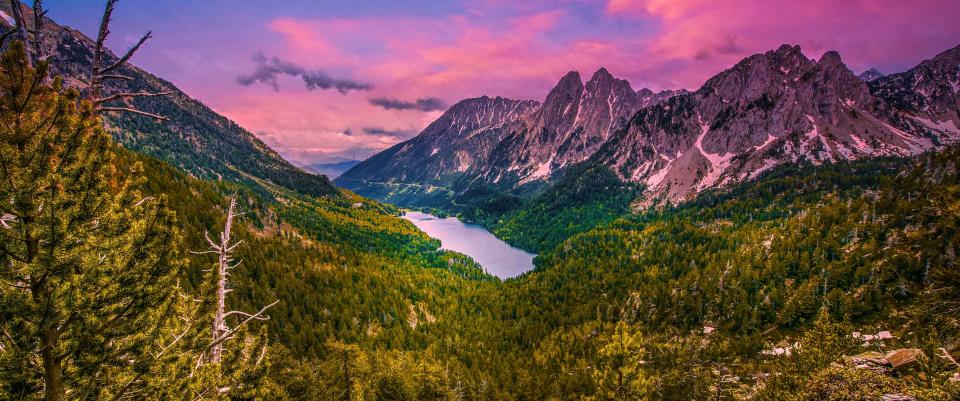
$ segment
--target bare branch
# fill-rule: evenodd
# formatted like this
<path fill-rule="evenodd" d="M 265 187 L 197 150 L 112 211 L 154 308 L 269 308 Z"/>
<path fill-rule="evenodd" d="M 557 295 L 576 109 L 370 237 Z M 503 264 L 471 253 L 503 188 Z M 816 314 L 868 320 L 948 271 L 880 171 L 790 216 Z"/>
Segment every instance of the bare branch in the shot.
<path fill-rule="evenodd" d="M 151 196 L 147 196 L 139 201 L 133 206 L 138 207 L 144 203 L 148 201 L 150 201 L 154 199 L 155 198 Z"/>
<path fill-rule="evenodd" d="M 8 222 L 12 222 L 16 220 L 16 216 L 15 216 L 11 214 L 3 214 L 0 218 L 0 226 L 1 226 L 6 229 L 10 229 L 12 228 L 8 223 Z"/>
<path fill-rule="evenodd" d="M 214 250 L 206 251 L 192 251 L 192 250 L 188 252 L 195 255 L 212 254 L 216 254 L 220 252 Z M 206 269 L 208 270 L 203 270 L 204 272 L 208 272 L 213 270 Z"/>
<path fill-rule="evenodd" d="M 939 357 L 948 361 L 952 364 L 957 367 L 960 367 L 960 363 L 957 362 L 950 354 L 946 349 L 941 347 L 937 349 L 944 354 L 941 355 L 936 355 Z"/>
<path fill-rule="evenodd" d="M 164 96 L 169 95 L 172 91 L 167 91 L 155 93 L 143 91 L 139 92 L 124 92 L 115 94 L 98 99 L 93 101 L 94 105 L 98 105 L 109 102 L 117 100 L 127 99 L 141 97 L 151 97 Z"/>
<path fill-rule="evenodd" d="M 134 79 L 133 78 L 128 76 L 116 74 L 107 74 L 105 75 L 100 75 L 99 78 L 101 81 L 109 79 L 114 79 L 130 81 Z"/>
<path fill-rule="evenodd" d="M 144 43 L 152 37 L 152 33 L 153 32 L 149 31 L 132 47 L 117 61 L 113 64 L 97 72 L 101 74 L 109 72 L 119 67 L 128 61 L 139 49 Z"/>
<path fill-rule="evenodd" d="M 243 240 L 241 240 L 231 246 L 227 248 L 227 253 L 231 252 L 237 247 L 243 243 Z"/>
<path fill-rule="evenodd" d="M 91 90 L 98 90 L 99 80 L 97 76 L 101 75 L 100 66 L 102 62 L 102 58 L 104 53 L 105 41 L 110 32 L 109 26 L 115 4 L 117 0 L 107 0 L 99 29 L 94 51 L 91 78 Z M 98 93 L 93 96 L 98 98 Z"/>
<path fill-rule="evenodd" d="M 206 349 L 209 350 L 232 337 L 241 327 L 250 321 L 255 319 L 263 314 L 266 310 L 280 302 L 278 300 L 268 305 L 263 307 L 261 310 L 247 318 L 235 327 L 229 331 L 225 333 L 219 338 L 212 343 Z M 267 320 L 265 319 L 256 319 L 259 320 Z"/>
<path fill-rule="evenodd" d="M 132 107 L 101 107 L 102 104 L 113 101 L 142 97 L 161 96 L 169 94 L 168 92 L 158 93 L 143 92 L 135 93 L 122 93 L 101 97 L 102 84 L 103 80 L 112 79 L 129 81 L 133 79 L 127 76 L 108 73 L 118 68 L 128 61 L 152 35 L 149 31 L 131 48 L 122 56 L 117 59 L 114 63 L 106 67 L 102 67 L 107 52 L 105 42 L 110 33 L 109 27 L 117 0 L 107 0 L 96 39 L 89 81 L 89 96 L 95 107 L 95 111 L 99 113 L 106 112 L 125 112 L 149 117 L 159 121 L 164 121 L 168 119 L 160 115 L 139 110 Z"/>
<path fill-rule="evenodd" d="M 165 121 L 169 119 L 163 116 L 127 107 L 99 107 L 95 110 L 103 112 L 127 112 L 140 115 L 146 116 L 160 121 Z"/>
<path fill-rule="evenodd" d="M 209 232 L 205 231 L 204 236 L 206 240 L 212 249 L 217 250 L 218 254 L 221 249 L 209 236 Z"/>
<path fill-rule="evenodd" d="M 17 32 L 17 31 L 14 27 L 1 35 L 0 36 L 0 47 L 2 47 L 8 38 Z"/>
<path fill-rule="evenodd" d="M 243 317 L 249 318 L 253 318 L 257 320 L 269 320 L 269 316 L 256 316 L 256 315 L 245 312 L 239 311 L 229 311 L 224 314 L 225 318 L 234 314 L 239 315 Z"/>

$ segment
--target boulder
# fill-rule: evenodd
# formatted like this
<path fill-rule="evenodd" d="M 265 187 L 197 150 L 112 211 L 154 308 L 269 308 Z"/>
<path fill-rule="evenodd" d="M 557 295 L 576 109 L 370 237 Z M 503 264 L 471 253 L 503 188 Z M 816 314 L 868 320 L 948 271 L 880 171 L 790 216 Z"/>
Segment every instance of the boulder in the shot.
<path fill-rule="evenodd" d="M 897 349 L 899 350 L 894 350 L 886 354 L 885 358 L 893 369 L 900 369 L 908 367 L 916 363 L 919 358 L 925 357 L 925 354 L 920 349 Z"/>

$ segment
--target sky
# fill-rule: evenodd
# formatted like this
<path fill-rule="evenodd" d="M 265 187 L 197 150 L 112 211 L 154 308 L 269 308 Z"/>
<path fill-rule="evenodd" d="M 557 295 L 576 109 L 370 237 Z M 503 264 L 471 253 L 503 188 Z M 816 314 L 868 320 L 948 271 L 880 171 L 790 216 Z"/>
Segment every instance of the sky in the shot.
<path fill-rule="evenodd" d="M 437 0 L 163 0 L 119 0 L 108 45 L 116 52 L 124 51 L 148 29 L 154 36 L 131 62 L 174 83 L 191 96 L 250 130 L 289 160 L 299 163 L 333 162 L 364 157 L 414 136 L 458 100 L 485 95 L 540 100 L 567 71 L 576 70 L 586 79 L 602 66 L 635 88 L 695 90 L 710 77 L 749 55 L 774 49 L 785 43 L 800 45 L 807 57 L 816 58 L 828 50 L 838 50 L 849 68 L 858 73 L 873 66 L 885 73 L 900 72 L 960 43 L 960 1 L 954 0 Z M 43 2 L 53 20 L 95 36 L 104 0 L 47 0 Z"/>

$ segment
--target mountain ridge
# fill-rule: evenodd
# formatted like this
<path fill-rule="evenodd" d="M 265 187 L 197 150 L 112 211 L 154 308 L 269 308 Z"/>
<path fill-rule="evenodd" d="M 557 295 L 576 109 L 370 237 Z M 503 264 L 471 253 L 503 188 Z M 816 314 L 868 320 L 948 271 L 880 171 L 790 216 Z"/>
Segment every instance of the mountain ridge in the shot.
<path fill-rule="evenodd" d="M 773 50 L 752 55 L 708 79 L 699 90 L 654 93 L 646 88 L 634 92 L 627 81 L 614 78 L 604 67 L 598 70 L 585 84 L 576 71 L 565 74 L 534 111 L 497 126 L 498 143 L 473 150 L 471 158 L 445 179 L 428 183 L 456 195 L 480 184 L 513 192 L 535 182 L 548 182 L 560 170 L 577 163 L 597 163 L 610 167 L 622 180 L 646 185 L 643 204 L 687 201 L 706 189 L 721 188 L 735 182 L 753 179 L 765 171 L 785 163 L 822 163 L 878 156 L 911 156 L 960 141 L 960 120 L 957 103 L 959 47 L 944 52 L 906 72 L 865 81 L 850 70 L 836 51 L 825 52 L 818 60 L 806 57 L 799 46 L 785 44 Z M 348 170 L 336 183 L 390 202 L 389 190 L 370 190 L 369 170 Z M 424 184 L 406 175 L 379 174 L 378 180 L 396 185 Z M 419 136 L 398 146 L 415 153 Z M 419 195 L 406 195 L 402 202 L 415 204 Z M 436 151 L 425 156 L 429 159 L 440 156 Z M 390 159 L 386 152 L 373 158 Z"/>
<path fill-rule="evenodd" d="M 168 121 L 158 122 L 148 118 L 124 113 L 105 113 L 103 118 L 108 130 L 118 142 L 131 149 L 165 161 L 195 176 L 205 179 L 244 181 L 262 179 L 283 187 L 313 196 L 334 195 L 340 193 L 326 177 L 308 173 L 290 163 L 252 133 L 193 98 L 171 83 L 129 63 L 125 63 L 116 70 L 117 74 L 128 76 L 132 80 L 111 80 L 105 83 L 107 93 L 132 92 L 171 92 L 166 96 L 133 99 L 132 103 L 140 110 L 169 117 Z M 43 45 L 49 57 L 51 74 L 63 76 L 64 85 L 86 91 L 86 83 L 92 64 L 94 42 L 80 31 L 57 23 L 48 17 L 44 17 Z M 29 25 L 33 23 L 32 9 L 23 7 Z M 1 3 L 0 12 L 10 15 L 10 3 Z M 6 19 L 0 19 L 0 25 L 5 31 L 13 28 Z M 117 56 L 108 50 L 106 54 L 107 62 L 116 62 Z"/>

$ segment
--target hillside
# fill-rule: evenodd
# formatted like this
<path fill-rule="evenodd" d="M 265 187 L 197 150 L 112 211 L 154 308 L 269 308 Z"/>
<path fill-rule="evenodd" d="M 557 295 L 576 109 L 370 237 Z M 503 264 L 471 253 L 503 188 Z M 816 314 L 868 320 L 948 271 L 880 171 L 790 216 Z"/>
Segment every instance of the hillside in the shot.
<path fill-rule="evenodd" d="M 336 190 L 325 177 L 307 173 L 289 163 L 251 133 L 183 92 L 171 83 L 129 64 L 124 64 L 116 72 L 134 79 L 108 81 L 105 89 L 108 93 L 131 92 L 171 92 L 168 96 L 134 99 L 134 104 L 138 109 L 167 117 L 168 121 L 158 122 L 146 117 L 115 113 L 107 113 L 106 122 L 115 139 L 126 147 L 163 160 L 195 176 L 206 179 L 250 180 L 257 179 L 266 180 L 289 189 L 316 196 L 336 194 Z M 85 89 L 91 68 L 94 42 L 79 31 L 59 25 L 49 18 L 45 18 L 44 46 L 50 57 L 51 73 L 63 76 L 65 85 Z M 2 3 L 0 10 L 9 16 L 11 3 Z M 0 26 L 5 31 L 12 29 L 7 19 L 1 19 Z M 25 7 L 27 21 L 33 21 L 32 12 Z M 111 52 L 106 62 L 111 63 L 117 59 Z"/>
<path fill-rule="evenodd" d="M 949 50 L 906 72 L 862 80 L 847 69 L 835 52 L 812 61 L 793 45 L 749 57 L 692 92 L 635 90 L 601 69 L 584 84 L 578 73 L 567 74 L 543 102 L 483 97 L 458 102 L 420 135 L 358 164 L 336 182 L 362 194 L 332 187 L 325 178 L 298 170 L 250 134 L 158 78 L 130 66 L 124 72 L 136 78 L 115 89 L 171 89 L 173 96 L 143 100 L 138 107 L 170 117 L 166 124 L 113 114 L 101 121 L 78 94 L 90 41 L 73 30 L 58 28 L 48 41 L 55 78 L 35 73 L 22 46 L 8 43 L 0 60 L 0 194 L 0 350 L 0 399 L 39 400 L 54 381 L 66 388 L 61 399 L 145 399 L 517 401 L 535 400 L 946 401 L 960 399 L 960 274 L 960 146 L 957 142 L 960 48 Z M 440 249 L 440 243 L 401 218 L 398 205 L 442 208 L 484 224 L 503 239 L 538 252 L 535 269 L 510 280 L 498 280 L 465 255 Z M 232 257 L 191 252 L 218 246 L 209 239 L 224 228 L 231 196 L 242 213 L 232 223 Z M 249 327 L 211 340 L 214 293 L 227 296 L 223 326 Z M 155 283 L 142 261 L 158 260 L 165 279 Z M 222 361 L 208 356 L 218 340 L 232 350 Z M 246 313 L 276 301 L 265 319 Z M 169 235 L 159 238 L 139 235 L 162 225 Z M 224 275 L 209 267 L 241 262 Z M 246 363 L 253 367 L 238 374 L 228 367 Z M 142 303 L 142 298 L 160 293 L 167 299 Z M 148 325 L 171 316 L 169 326 Z M 187 383 L 183 394 L 168 385 Z"/>

